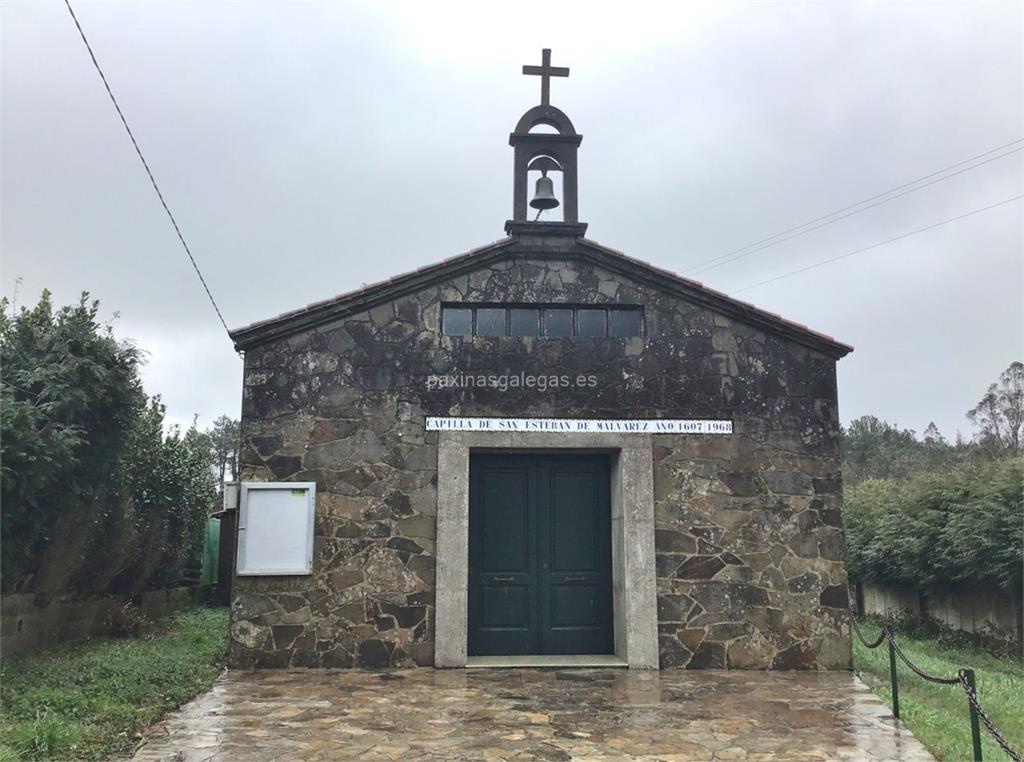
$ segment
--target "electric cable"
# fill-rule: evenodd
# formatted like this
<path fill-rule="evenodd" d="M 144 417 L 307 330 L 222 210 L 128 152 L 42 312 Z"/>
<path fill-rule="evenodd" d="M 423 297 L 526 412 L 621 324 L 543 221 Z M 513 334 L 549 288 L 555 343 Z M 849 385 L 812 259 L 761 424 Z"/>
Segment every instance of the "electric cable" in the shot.
<path fill-rule="evenodd" d="M 981 208 L 908 232 L 843 254 L 755 283 L 734 291 L 731 293 L 739 293 L 789 277 L 846 258 L 937 228 L 1024 198 L 1024 193 Z"/>
<path fill-rule="evenodd" d="M 167 203 L 115 96 L 72 7 L 69 0 L 65 0 L 65 4 L 77 28 L 83 42 L 123 125 L 158 197 L 208 297 L 224 330 L 230 336 L 230 331 L 206 281 L 184 237 L 176 220 Z"/>

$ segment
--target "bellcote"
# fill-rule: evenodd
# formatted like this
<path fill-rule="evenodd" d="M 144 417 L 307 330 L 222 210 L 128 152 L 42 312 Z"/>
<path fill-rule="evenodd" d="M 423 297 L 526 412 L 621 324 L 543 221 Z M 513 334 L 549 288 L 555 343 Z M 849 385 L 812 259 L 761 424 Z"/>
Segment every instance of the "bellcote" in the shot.
<path fill-rule="evenodd" d="M 506 231 L 510 233 L 539 232 L 582 236 L 587 226 L 578 220 L 577 151 L 582 139 L 565 113 L 550 104 L 550 77 L 568 77 L 569 68 L 550 66 L 551 50 L 543 49 L 541 66 L 523 66 L 523 74 L 541 76 L 541 104 L 531 108 L 520 118 L 508 140 L 514 151 L 514 186 L 513 219 L 506 223 Z M 555 191 L 547 174 L 555 174 L 561 177 L 561 199 Z M 529 201 L 530 179 L 538 180 L 533 201 Z M 530 219 L 531 207 L 537 210 L 534 219 Z M 536 131 L 540 126 L 555 130 Z"/>

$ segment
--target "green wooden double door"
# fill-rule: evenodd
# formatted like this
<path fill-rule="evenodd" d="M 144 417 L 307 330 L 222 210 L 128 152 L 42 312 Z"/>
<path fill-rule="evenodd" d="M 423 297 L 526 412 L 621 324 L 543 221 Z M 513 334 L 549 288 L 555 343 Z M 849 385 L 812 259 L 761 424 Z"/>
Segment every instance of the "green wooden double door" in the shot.
<path fill-rule="evenodd" d="M 468 644 L 469 655 L 605 654 L 613 652 L 611 597 L 611 545 L 609 464 L 607 456 L 559 455 L 479 455 L 471 456 L 470 473 L 469 621 Z"/>

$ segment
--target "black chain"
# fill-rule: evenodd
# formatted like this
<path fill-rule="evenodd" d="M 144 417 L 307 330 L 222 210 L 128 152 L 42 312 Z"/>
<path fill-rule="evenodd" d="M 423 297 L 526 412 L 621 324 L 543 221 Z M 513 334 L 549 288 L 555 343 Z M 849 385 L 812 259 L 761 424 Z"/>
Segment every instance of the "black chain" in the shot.
<path fill-rule="evenodd" d="M 855 633 L 864 646 L 869 649 L 878 648 L 885 640 L 890 643 L 894 651 L 912 672 L 930 682 L 947 685 L 960 685 L 964 690 L 969 702 L 991 735 L 1013 762 L 1024 762 L 1024 758 L 1012 748 L 982 708 L 975 691 L 968 682 L 965 670 L 961 669 L 955 678 L 944 678 L 928 674 L 911 662 L 896 641 L 894 631 L 887 625 L 883 627 L 877 639 L 871 642 L 865 639 L 859 627 L 856 616 L 856 612 L 851 609 L 851 622 Z"/>
<path fill-rule="evenodd" d="M 878 647 L 887 639 L 892 646 L 895 652 L 906 665 L 916 674 L 924 679 L 934 683 L 950 685 L 961 683 L 960 677 L 944 678 L 928 674 L 912 663 L 899 646 L 891 627 L 887 625 L 882 627 L 881 632 L 875 641 L 869 642 L 863 637 L 856 619 L 855 612 L 851 611 L 851 621 L 855 632 L 866 648 L 873 649 Z"/>
<path fill-rule="evenodd" d="M 954 685 L 962 682 L 960 674 L 952 678 L 944 678 L 928 674 L 912 663 L 908 657 L 903 652 L 899 646 L 891 630 L 887 627 L 883 629 L 883 633 L 893 647 L 894 651 L 907 666 L 909 669 L 922 678 L 930 682 L 947 685 Z"/>
<path fill-rule="evenodd" d="M 969 684 L 964 670 L 960 670 L 958 677 L 958 681 L 962 686 L 972 707 L 995 740 L 1013 762 L 1024 762 L 1024 758 L 1012 748 L 982 708 L 975 692 Z"/>
<path fill-rule="evenodd" d="M 883 627 L 882 631 L 877 640 L 869 643 L 864 637 L 859 627 L 855 613 L 851 610 L 851 622 L 855 633 L 864 646 L 870 649 L 878 648 L 885 639 L 886 628 Z"/>

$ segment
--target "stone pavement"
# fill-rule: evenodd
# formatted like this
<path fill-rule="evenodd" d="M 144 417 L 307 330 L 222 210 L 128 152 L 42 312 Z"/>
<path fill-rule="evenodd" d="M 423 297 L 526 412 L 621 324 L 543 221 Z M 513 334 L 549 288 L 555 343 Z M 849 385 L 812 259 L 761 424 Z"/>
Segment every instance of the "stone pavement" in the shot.
<path fill-rule="evenodd" d="M 173 760 L 177 762 L 364 759 L 378 760 L 933 760 L 925 749 L 851 672 L 670 671 L 497 669 L 457 670 L 418 669 L 382 672 L 339 670 L 228 672 L 219 679 L 214 688 L 160 723 L 133 759 L 140 761 Z"/>

